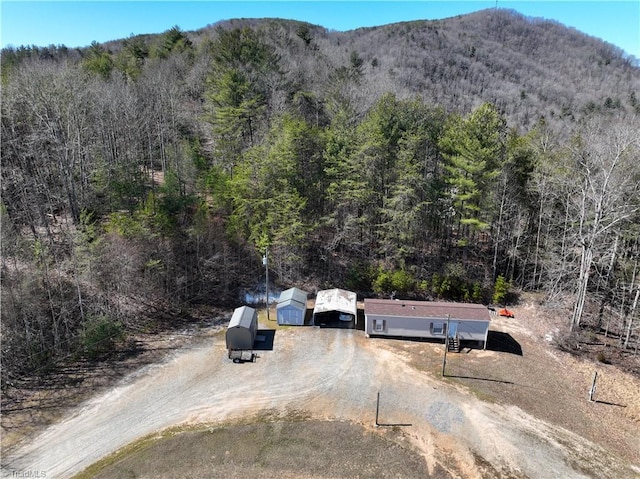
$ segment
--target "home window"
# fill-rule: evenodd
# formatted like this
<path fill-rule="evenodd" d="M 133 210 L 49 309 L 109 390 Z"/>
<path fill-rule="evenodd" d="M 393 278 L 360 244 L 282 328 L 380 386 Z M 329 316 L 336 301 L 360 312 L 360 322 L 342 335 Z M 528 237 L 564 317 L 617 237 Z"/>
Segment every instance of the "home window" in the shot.
<path fill-rule="evenodd" d="M 374 332 L 384 332 L 384 320 L 380 319 L 374 319 Z"/>
<path fill-rule="evenodd" d="M 444 333 L 444 323 L 431 323 L 431 333 L 435 335 L 443 335 Z"/>

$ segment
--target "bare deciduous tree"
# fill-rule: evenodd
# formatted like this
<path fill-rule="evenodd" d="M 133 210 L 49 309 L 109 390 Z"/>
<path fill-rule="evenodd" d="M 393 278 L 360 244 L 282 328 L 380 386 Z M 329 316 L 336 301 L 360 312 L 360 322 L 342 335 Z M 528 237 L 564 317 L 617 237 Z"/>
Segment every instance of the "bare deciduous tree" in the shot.
<path fill-rule="evenodd" d="M 613 232 L 624 230 L 625 223 L 631 219 L 640 209 L 640 172 L 638 168 L 638 158 L 640 154 L 640 129 L 637 122 L 629 121 L 604 126 L 600 121 L 587 124 L 575 140 L 571 153 L 567 158 L 565 181 L 570 193 L 567 199 L 571 220 L 572 240 L 579 263 L 574 305 L 571 320 L 572 329 L 581 325 L 590 279 L 595 257 L 607 249 L 606 241 L 613 241 L 616 236 Z"/>

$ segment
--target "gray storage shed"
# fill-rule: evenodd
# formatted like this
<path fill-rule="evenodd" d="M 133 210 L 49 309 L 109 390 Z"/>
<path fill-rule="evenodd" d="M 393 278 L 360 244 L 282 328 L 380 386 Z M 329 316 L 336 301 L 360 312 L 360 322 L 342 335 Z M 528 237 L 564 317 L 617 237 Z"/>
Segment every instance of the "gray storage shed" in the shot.
<path fill-rule="evenodd" d="M 489 310 L 485 306 L 477 304 L 440 302 L 392 300 L 376 299 L 365 299 L 364 303 L 365 321 L 365 331 L 368 336 L 381 336 L 427 338 L 440 338 L 444 340 L 448 337 L 464 341 L 478 341 L 486 349 L 490 320 Z M 447 335 L 447 321 L 449 317 L 449 330 Z"/>
<path fill-rule="evenodd" d="M 308 293 L 298 288 L 291 288 L 282 292 L 279 298 L 276 309 L 277 315 L 277 321 L 279 325 L 304 325 L 305 317 L 307 309 L 307 301 Z"/>
<path fill-rule="evenodd" d="M 247 306 L 243 306 L 235 309 L 227 329 L 226 336 L 226 346 L 229 351 L 252 350 L 257 332 L 257 313 L 255 309 Z"/>

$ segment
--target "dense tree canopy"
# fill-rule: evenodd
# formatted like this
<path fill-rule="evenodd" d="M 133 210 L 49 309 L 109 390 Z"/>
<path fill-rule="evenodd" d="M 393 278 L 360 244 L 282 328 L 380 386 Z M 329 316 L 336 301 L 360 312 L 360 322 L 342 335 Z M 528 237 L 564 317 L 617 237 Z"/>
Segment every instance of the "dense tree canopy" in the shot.
<path fill-rule="evenodd" d="M 2 54 L 2 385 L 26 372 L 41 371 L 70 354 L 100 355 L 132 329 L 200 303 L 236 305 L 243 289 L 256 283 L 263 269 L 259 260 L 268 246 L 273 275 L 281 285 L 341 286 L 372 294 L 485 302 L 508 298 L 508 287 L 542 292 L 548 301 L 563 303 L 574 329 L 588 325 L 616 329 L 627 348 L 638 344 L 639 338 L 640 135 L 636 90 L 640 88 L 640 69 L 603 44 L 583 60 L 585 47 L 570 46 L 575 33 L 505 13 L 501 23 L 490 13 L 473 17 L 478 34 L 489 28 L 492 36 L 464 36 L 459 29 L 471 19 L 401 24 L 343 34 L 292 21 L 233 21 L 198 32 L 182 32 L 177 26 L 159 36 L 141 36 L 73 51 L 60 47 L 7 49 Z M 531 39 L 536 31 L 572 49 L 583 80 L 594 88 L 569 89 L 508 68 L 508 61 L 546 72 L 561 60 L 545 55 L 551 46 L 538 38 L 534 51 L 523 58 L 522 34 Z M 502 78 L 504 88 L 499 92 L 488 78 Z M 606 85 L 608 102 L 594 93 Z M 523 33 L 516 35 L 509 25 L 520 25 Z"/>

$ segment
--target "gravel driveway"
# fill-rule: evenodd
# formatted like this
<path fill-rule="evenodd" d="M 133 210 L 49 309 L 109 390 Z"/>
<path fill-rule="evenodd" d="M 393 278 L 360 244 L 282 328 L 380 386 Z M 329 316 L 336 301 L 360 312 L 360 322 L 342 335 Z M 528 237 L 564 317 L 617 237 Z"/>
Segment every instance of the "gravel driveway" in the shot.
<path fill-rule="evenodd" d="M 478 470 L 489 466 L 503 477 L 557 478 L 600 477 L 637 477 L 632 469 L 597 446 L 568 431 L 542 422 L 515 408 L 483 402 L 459 388 L 442 382 L 408 366 L 399 354 L 379 347 L 379 341 L 365 338 L 362 330 L 303 328 L 277 329 L 273 351 L 261 351 L 256 363 L 234 364 L 226 358 L 223 335 L 213 335 L 174 354 L 164 362 L 144 369 L 128 377 L 118 386 L 86 403 L 60 422 L 48 428 L 30 444 L 18 449 L 2 459 L 2 477 L 70 477 L 106 455 L 145 435 L 182 423 L 217 422 L 269 412 L 285 414 L 301 412 L 318 419 L 343 419 L 374 426 L 376 397 L 380 391 L 380 423 L 407 424 L 402 430 L 423 453 L 429 467 L 439 466 L 459 471 L 466 477 L 480 477 Z"/>

